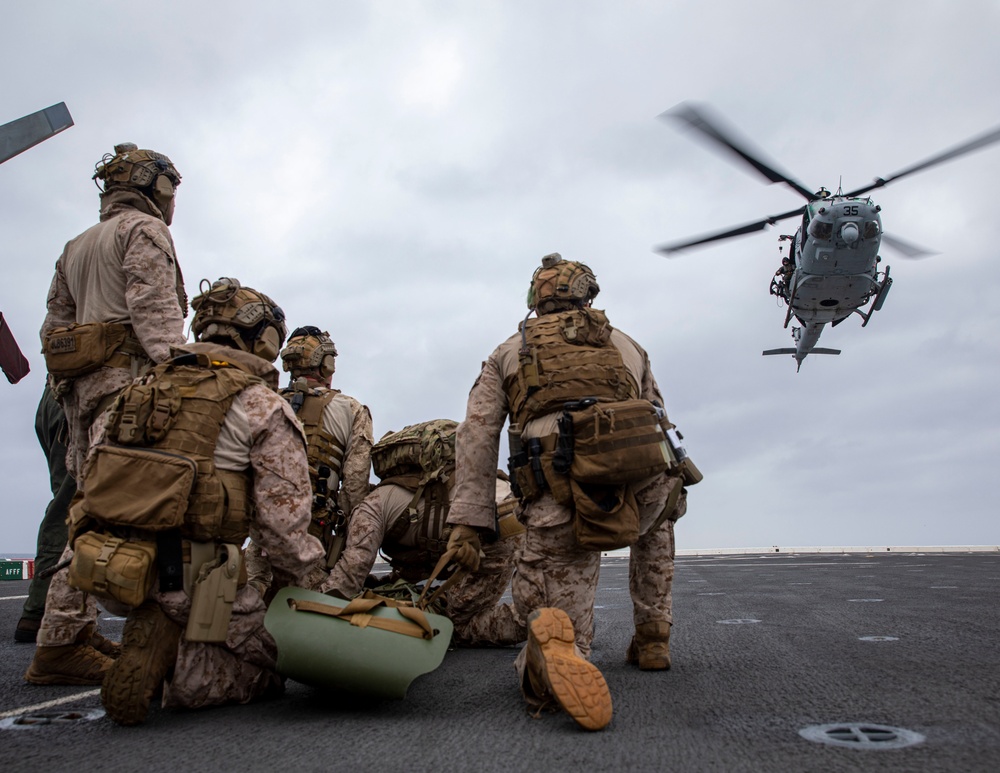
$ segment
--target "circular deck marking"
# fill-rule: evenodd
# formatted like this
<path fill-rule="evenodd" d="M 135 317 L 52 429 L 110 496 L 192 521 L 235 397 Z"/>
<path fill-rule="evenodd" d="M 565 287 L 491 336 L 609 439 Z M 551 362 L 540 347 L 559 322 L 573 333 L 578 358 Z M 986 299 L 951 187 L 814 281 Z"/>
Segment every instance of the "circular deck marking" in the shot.
<path fill-rule="evenodd" d="M 800 736 L 810 741 L 844 747 L 868 750 L 878 750 L 897 749 L 921 743 L 926 739 L 923 735 L 906 729 L 870 723 L 839 723 L 806 727 L 799 731 Z"/>
<path fill-rule="evenodd" d="M 57 710 L 30 712 L 0 720 L 0 729 L 30 729 L 44 726 L 73 724 L 86 721 L 91 721 L 105 716 L 105 711 L 100 708 L 87 711 L 68 710 L 62 711 Z"/>

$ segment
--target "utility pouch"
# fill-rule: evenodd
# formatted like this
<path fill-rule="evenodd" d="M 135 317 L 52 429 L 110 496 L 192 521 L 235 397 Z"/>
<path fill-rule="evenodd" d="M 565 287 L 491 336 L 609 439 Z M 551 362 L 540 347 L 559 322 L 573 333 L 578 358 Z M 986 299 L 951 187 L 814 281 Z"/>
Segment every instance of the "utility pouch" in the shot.
<path fill-rule="evenodd" d="M 160 450 L 106 445 L 100 445 L 95 449 L 84 492 L 83 511 L 105 522 L 153 531 L 179 528 L 183 523 L 196 477 L 197 467 L 192 459 Z"/>
<path fill-rule="evenodd" d="M 48 372 L 57 378 L 74 378 L 95 371 L 104 365 L 112 355 L 125 341 L 127 333 L 125 326 L 119 323 L 88 323 L 52 329 L 44 338 L 42 351 Z"/>
<path fill-rule="evenodd" d="M 536 500 L 541 496 L 544 490 L 537 482 L 536 477 L 530 465 L 526 463 L 520 466 L 511 468 L 512 490 L 517 492 L 517 494 L 522 501 L 529 502 Z"/>
<path fill-rule="evenodd" d="M 517 500 L 513 498 L 506 498 L 497 505 L 496 533 L 499 539 L 502 540 L 524 533 L 525 527 L 516 519 Z"/>
<path fill-rule="evenodd" d="M 556 452 L 543 452 L 540 457 L 540 461 L 550 493 L 558 504 L 569 505 L 573 500 L 573 494 L 570 487 L 570 479 L 566 474 L 556 472 L 554 463 Z"/>
<path fill-rule="evenodd" d="M 186 641 L 214 643 L 222 643 L 226 641 L 239 581 L 242 558 L 238 545 L 224 544 L 219 546 L 216 560 L 205 563 L 199 571 L 191 599 L 191 608 L 185 634 Z"/>
<path fill-rule="evenodd" d="M 568 414 L 572 417 L 573 451 L 569 474 L 574 481 L 593 484 L 620 485 L 639 481 L 669 470 L 674 461 L 654 405 L 646 400 L 635 400 L 595 403 Z"/>
<path fill-rule="evenodd" d="M 78 536 L 73 544 L 74 552 L 70 565 L 68 581 L 71 587 L 101 598 L 109 598 L 133 607 L 140 605 L 145 600 L 153 586 L 157 574 L 156 547 L 154 542 L 125 540 L 105 533 L 90 531 Z"/>
<path fill-rule="evenodd" d="M 616 486 L 585 484 L 572 480 L 571 485 L 575 513 L 573 523 L 576 540 L 582 548 L 598 551 L 618 549 L 632 544 L 639 538 L 639 516 L 637 503 L 631 486 L 626 485 Z"/>
<path fill-rule="evenodd" d="M 691 459 L 687 457 L 680 462 L 680 472 L 684 482 L 684 485 L 689 486 L 695 485 L 703 480 L 703 475 Z"/>

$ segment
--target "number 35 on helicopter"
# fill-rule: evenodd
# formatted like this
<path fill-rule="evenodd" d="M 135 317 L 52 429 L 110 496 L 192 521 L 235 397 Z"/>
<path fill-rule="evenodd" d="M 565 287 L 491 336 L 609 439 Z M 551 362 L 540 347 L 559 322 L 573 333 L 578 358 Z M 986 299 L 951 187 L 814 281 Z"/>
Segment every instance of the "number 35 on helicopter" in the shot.
<path fill-rule="evenodd" d="M 693 247 L 762 230 L 783 220 L 799 216 L 802 222 L 794 235 L 780 235 L 778 244 L 788 243 L 788 254 L 772 280 L 770 290 L 787 308 L 784 324 L 786 329 L 793 318 L 800 324 L 792 327 L 793 347 L 764 350 L 763 355 L 789 354 L 796 360 L 797 371 L 808 354 L 840 355 L 840 350 L 815 346 L 826 324 L 835 326 L 855 313 L 862 318 L 862 328 L 883 305 L 893 281 L 888 264 L 880 271 L 880 244 L 887 244 L 909 259 L 923 257 L 932 253 L 899 238 L 883 233 L 879 206 L 866 194 L 899 179 L 999 141 L 1000 127 L 858 189 L 832 194 L 823 187 L 815 193 L 764 160 L 762 153 L 753 151 L 705 107 L 684 102 L 659 116 L 679 122 L 751 166 L 771 183 L 783 182 L 807 200 L 804 206 L 729 229 L 657 248 L 658 252 L 668 256 Z"/>

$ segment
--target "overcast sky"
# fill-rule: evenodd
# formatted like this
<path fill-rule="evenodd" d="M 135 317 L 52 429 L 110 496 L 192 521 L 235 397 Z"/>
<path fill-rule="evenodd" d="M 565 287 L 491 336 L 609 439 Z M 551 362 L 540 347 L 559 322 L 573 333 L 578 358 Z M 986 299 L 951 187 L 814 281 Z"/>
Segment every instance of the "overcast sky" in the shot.
<path fill-rule="evenodd" d="M 44 460 L 33 433 L 33 418 L 45 375 L 37 335 L 55 260 L 66 241 L 97 221 L 93 164 L 123 140 L 168 154 L 183 175 L 172 232 L 191 297 L 202 278 L 233 276 L 275 298 L 294 326 L 313 324 L 329 331 L 340 352 L 333 384 L 371 406 L 376 436 L 431 417 L 460 418 L 481 362 L 524 316 L 527 284 L 542 255 L 555 251 L 593 267 L 602 289 L 596 305 L 647 349 L 668 406 L 706 480 L 691 491 L 689 512 L 677 527 L 678 548 L 997 544 L 1000 492 L 995 482 L 1000 454 L 1000 222 L 995 209 L 999 145 L 876 191 L 886 231 L 941 253 L 919 262 L 882 250 L 896 281 L 882 311 L 862 330 L 858 316 L 824 332 L 820 345 L 843 349 L 841 357 L 809 357 L 797 375 L 791 357 L 761 357 L 761 350 L 792 345 L 768 283 L 779 261 L 777 235 L 794 232 L 795 222 L 665 260 L 652 247 L 793 208 L 802 201 L 785 186 L 770 186 L 655 116 L 683 100 L 705 101 L 807 187 L 857 188 L 1000 124 L 1000 5 L 995 0 L 867 2 L 594 2 L 587 0 L 439 2 L 65 2 L 16 3 L 4 11 L 0 124 L 65 100 L 77 125 L 0 166 L 0 307 L 33 370 L 17 386 L 0 379 L 1 552 L 30 554 L 49 493 Z"/>

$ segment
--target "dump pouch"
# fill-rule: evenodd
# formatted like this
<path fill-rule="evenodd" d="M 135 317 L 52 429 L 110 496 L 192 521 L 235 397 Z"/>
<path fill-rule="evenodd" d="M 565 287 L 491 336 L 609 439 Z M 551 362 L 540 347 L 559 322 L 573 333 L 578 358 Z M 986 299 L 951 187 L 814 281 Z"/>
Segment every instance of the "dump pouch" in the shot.
<path fill-rule="evenodd" d="M 196 465 L 190 458 L 156 449 L 103 445 L 95 449 L 84 492 L 83 507 L 85 513 L 107 523 L 153 531 L 179 528 L 183 525 L 196 475 Z"/>
<path fill-rule="evenodd" d="M 104 533 L 89 531 L 78 536 L 73 544 L 74 552 L 70 565 L 68 581 L 71 587 L 98 597 L 111 599 L 133 607 L 138 606 L 144 602 L 153 586 L 157 574 L 156 543 L 144 541 L 129 541 Z"/>
<path fill-rule="evenodd" d="M 572 420 L 572 453 L 569 474 L 573 480 L 584 483 L 614 485 L 636 482 L 670 470 L 674 463 L 674 457 L 669 448 L 654 405 L 645 399 L 610 402 L 598 402 L 568 413 Z"/>
<path fill-rule="evenodd" d="M 216 560 L 205 563 L 199 570 L 191 598 L 191 607 L 185 634 L 186 641 L 194 642 L 221 643 L 226 641 L 239 580 L 242 557 L 239 547 L 232 544 L 224 544 L 219 546 Z"/>
<path fill-rule="evenodd" d="M 638 508 L 632 487 L 626 485 L 614 486 L 586 484 L 571 480 L 571 487 L 575 512 L 573 524 L 577 542 L 583 548 L 597 551 L 618 549 L 633 544 L 639 537 L 639 519 Z"/>
<path fill-rule="evenodd" d="M 75 378 L 97 370 L 102 367 L 121 346 L 128 336 L 127 328 L 121 323 L 88 323 L 52 329 L 44 338 L 42 351 L 48 372 L 57 378 Z"/>

